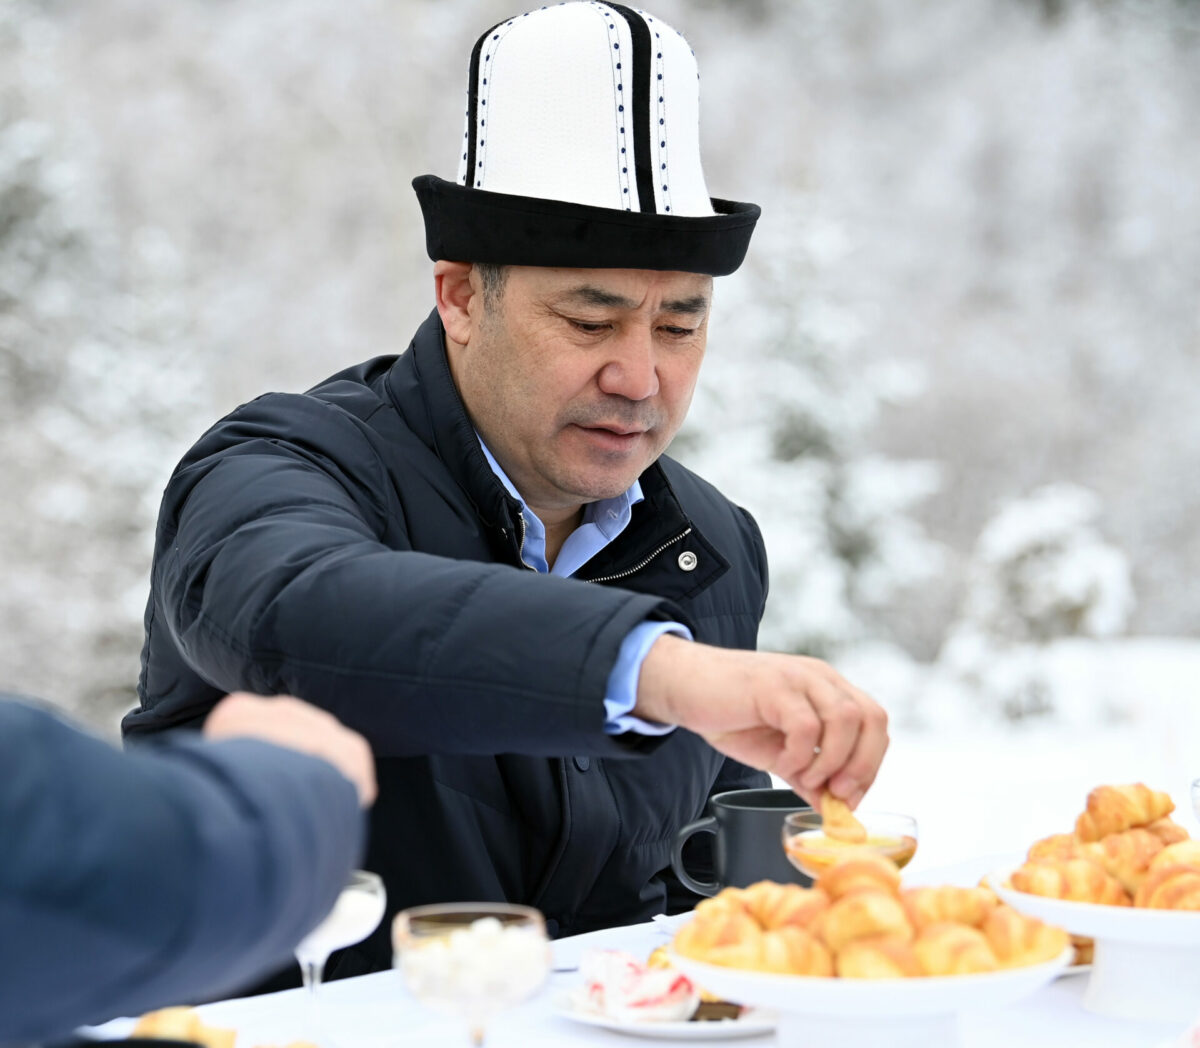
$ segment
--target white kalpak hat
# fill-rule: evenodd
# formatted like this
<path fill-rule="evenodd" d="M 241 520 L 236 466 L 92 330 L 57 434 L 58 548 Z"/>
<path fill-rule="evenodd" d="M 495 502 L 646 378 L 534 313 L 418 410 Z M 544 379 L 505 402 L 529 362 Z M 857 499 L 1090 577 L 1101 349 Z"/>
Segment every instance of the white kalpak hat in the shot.
<path fill-rule="evenodd" d="M 596 0 L 580 0 L 541 8 L 497 24 L 480 37 L 471 53 L 466 126 L 457 184 L 426 174 L 413 181 L 425 219 L 427 248 L 430 259 L 581 268 L 633 268 L 727 275 L 741 264 L 760 211 L 756 205 L 710 198 L 700 162 L 698 76 L 694 54 L 679 32 L 645 12 Z"/>

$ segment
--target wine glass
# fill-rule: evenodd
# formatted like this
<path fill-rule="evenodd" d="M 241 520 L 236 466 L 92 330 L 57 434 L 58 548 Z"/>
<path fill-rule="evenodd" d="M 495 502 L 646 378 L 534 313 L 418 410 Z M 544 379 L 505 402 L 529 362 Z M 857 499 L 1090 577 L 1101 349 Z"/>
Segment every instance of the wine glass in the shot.
<path fill-rule="evenodd" d="M 332 910 L 296 947 L 294 952 L 301 969 L 303 982 L 308 992 L 310 1018 L 314 1026 L 319 1026 L 318 989 L 322 981 L 325 965 L 332 952 L 358 942 L 370 935 L 383 919 L 386 903 L 386 893 L 379 875 L 363 870 L 354 870 L 339 895 Z"/>
<path fill-rule="evenodd" d="M 431 1009 L 449 1015 L 466 1017 L 471 1044 L 478 1048 L 484 1044 L 486 1026 L 492 1015 L 533 995 L 546 982 L 552 960 L 542 913 L 530 907 L 497 903 L 457 903 L 414 907 L 400 912 L 393 922 L 394 961 L 411 993 Z"/>
<path fill-rule="evenodd" d="M 785 852 L 791 864 L 814 879 L 839 860 L 858 852 L 871 852 L 883 855 L 893 860 L 900 869 L 912 859 L 917 847 L 917 823 L 911 816 L 884 812 L 856 812 L 855 816 L 867 831 L 867 841 L 860 843 L 850 843 L 825 835 L 819 811 L 804 811 L 790 814 L 785 818 L 782 839 Z"/>

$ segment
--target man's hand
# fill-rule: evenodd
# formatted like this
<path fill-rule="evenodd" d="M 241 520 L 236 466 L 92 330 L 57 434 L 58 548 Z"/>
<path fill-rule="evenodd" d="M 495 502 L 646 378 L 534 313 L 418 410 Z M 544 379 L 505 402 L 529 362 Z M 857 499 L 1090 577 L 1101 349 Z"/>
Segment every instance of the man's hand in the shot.
<path fill-rule="evenodd" d="M 356 787 L 362 807 L 373 804 L 377 792 L 373 755 L 367 742 L 361 735 L 345 727 L 331 714 L 293 697 L 285 696 L 267 698 L 247 693 L 233 693 L 216 704 L 204 723 L 203 734 L 210 739 L 252 737 L 323 759 L 332 765 Z"/>
<path fill-rule="evenodd" d="M 682 726 L 705 738 L 714 748 L 750 766 L 777 774 L 814 805 L 825 788 L 855 808 L 873 781 L 888 745 L 886 712 L 871 698 L 848 682 L 825 662 L 802 656 L 735 650 L 694 643 L 666 634 L 654 643 L 642 665 L 634 714 L 645 719 Z"/>

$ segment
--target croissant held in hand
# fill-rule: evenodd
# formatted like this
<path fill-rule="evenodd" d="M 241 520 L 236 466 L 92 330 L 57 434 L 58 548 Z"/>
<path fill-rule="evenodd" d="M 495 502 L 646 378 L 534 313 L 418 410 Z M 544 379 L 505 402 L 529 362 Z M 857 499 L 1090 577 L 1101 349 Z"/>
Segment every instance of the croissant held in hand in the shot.
<path fill-rule="evenodd" d="M 1122 906 L 1132 905 L 1130 897 L 1123 887 L 1098 864 L 1088 859 L 1071 859 L 1062 861 L 1028 863 L 1012 872 L 1011 881 L 1013 888 L 1019 891 L 1056 899 Z"/>
<path fill-rule="evenodd" d="M 1076 820 L 1075 834 L 1084 842 L 1097 841 L 1109 834 L 1149 824 L 1170 814 L 1174 809 L 1174 803 L 1166 792 L 1155 791 L 1141 783 L 1122 786 L 1098 786 L 1088 794 L 1086 811 Z"/>

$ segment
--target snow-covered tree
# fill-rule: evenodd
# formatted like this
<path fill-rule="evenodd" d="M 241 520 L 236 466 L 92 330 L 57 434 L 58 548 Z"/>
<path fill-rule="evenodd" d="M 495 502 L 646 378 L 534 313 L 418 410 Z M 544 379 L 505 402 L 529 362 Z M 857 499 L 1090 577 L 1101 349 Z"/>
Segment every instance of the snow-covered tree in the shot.
<path fill-rule="evenodd" d="M 155 503 L 182 436 L 212 412 L 205 379 L 189 354 L 188 319 L 178 292 L 182 263 L 169 241 L 154 229 L 138 229 L 123 239 L 83 143 L 69 141 L 26 112 L 19 79 L 0 74 L 0 286 L 0 482 L 6 509 L 0 518 L 0 686 L 84 707 L 91 719 L 104 724 L 112 713 L 132 703 Z M 32 4 L 0 7 L 0 70 L 18 74 L 35 62 L 53 27 Z"/>
<path fill-rule="evenodd" d="M 1102 508 L 1094 493 L 1075 484 L 1048 485 L 1003 506 L 981 533 L 967 570 L 967 583 L 960 617 L 950 632 L 939 659 L 943 666 L 973 686 L 991 708 L 1012 719 L 1050 712 L 1056 707 L 1051 681 L 1041 665 L 1042 652 L 1052 641 L 1072 637 L 1106 638 L 1123 631 L 1135 607 L 1130 567 L 1125 554 L 1102 537 L 1097 527 Z"/>
<path fill-rule="evenodd" d="M 821 297 L 821 272 L 845 249 L 839 229 L 815 213 L 812 201 L 800 199 L 787 215 L 777 213 L 758 233 L 753 256 L 739 276 L 718 287 L 710 351 L 689 420 L 676 451 L 754 513 L 763 533 L 771 563 L 771 597 L 760 640 L 765 647 L 830 656 L 846 645 L 881 636 L 881 611 L 935 570 L 940 556 L 907 511 L 937 486 L 937 469 L 930 463 L 897 461 L 869 451 L 868 435 L 881 405 L 910 395 L 920 382 L 913 370 L 865 363 L 858 342 L 859 326 L 853 311 Z"/>

